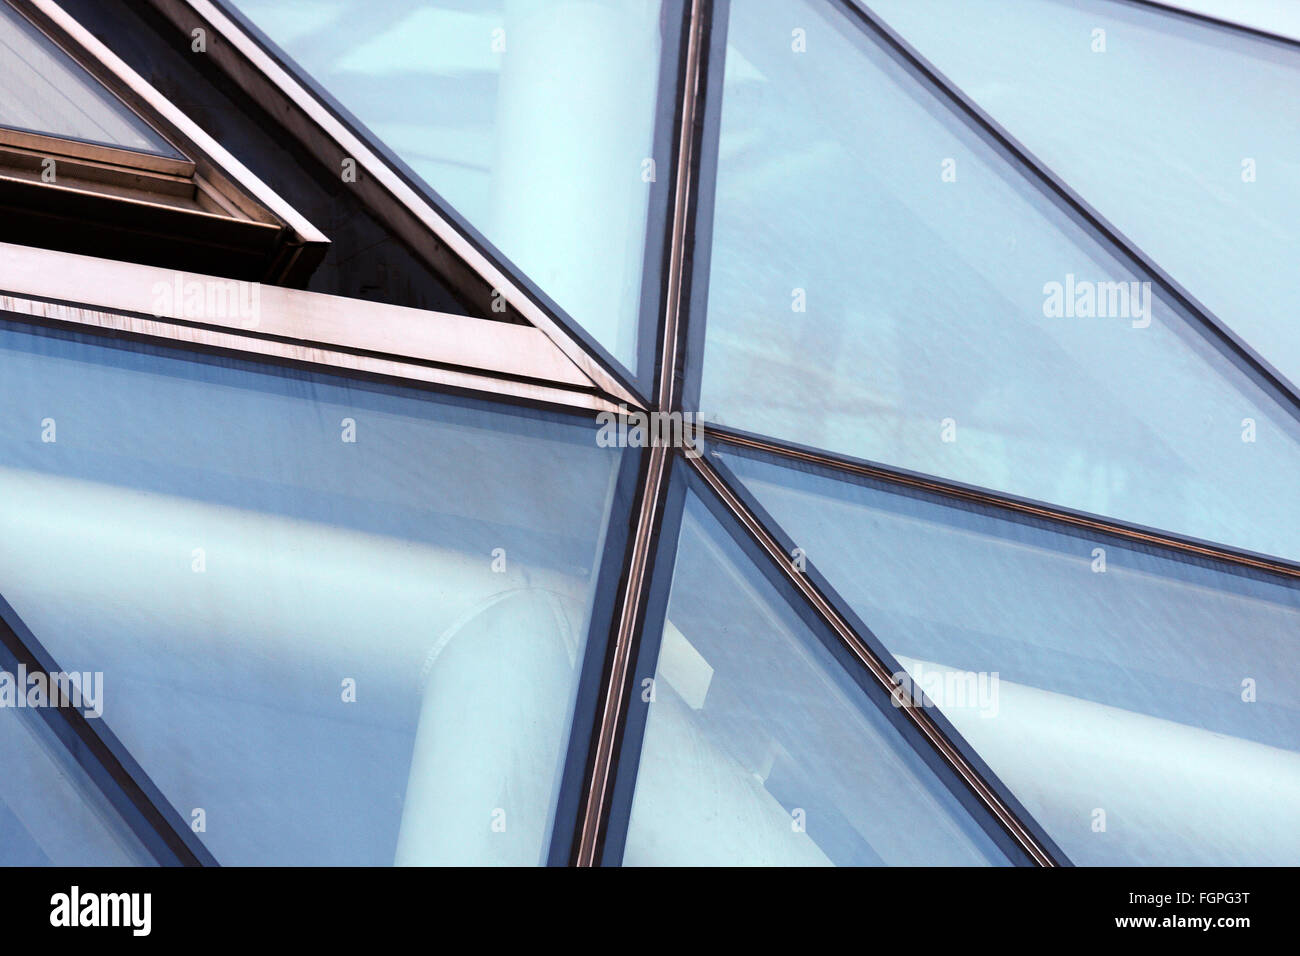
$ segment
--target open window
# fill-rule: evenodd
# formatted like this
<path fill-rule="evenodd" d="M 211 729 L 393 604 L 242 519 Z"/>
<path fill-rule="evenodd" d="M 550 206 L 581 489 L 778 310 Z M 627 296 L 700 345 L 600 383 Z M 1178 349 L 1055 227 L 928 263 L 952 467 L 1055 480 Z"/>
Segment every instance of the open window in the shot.
<path fill-rule="evenodd" d="M 0 0 L 0 239 L 70 252 L 87 252 L 166 267 L 290 285 L 303 284 L 324 254 L 327 239 L 51 0 Z"/>

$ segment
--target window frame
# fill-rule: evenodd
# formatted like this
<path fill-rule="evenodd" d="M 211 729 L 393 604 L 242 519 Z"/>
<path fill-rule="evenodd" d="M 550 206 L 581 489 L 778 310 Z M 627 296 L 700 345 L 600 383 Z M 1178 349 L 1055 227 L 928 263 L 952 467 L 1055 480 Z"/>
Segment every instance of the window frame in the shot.
<path fill-rule="evenodd" d="M 0 186 L 8 210 L 49 247 L 77 251 L 79 239 L 64 236 L 60 218 L 75 217 L 110 235 L 125 258 L 146 262 L 210 262 L 221 271 L 239 271 L 247 277 L 301 285 L 319 263 L 330 240 L 52 0 L 2 0 L 77 66 L 174 149 L 181 159 L 28 130 L 0 127 Z M 42 173 L 46 168 L 55 171 L 51 182 Z"/>

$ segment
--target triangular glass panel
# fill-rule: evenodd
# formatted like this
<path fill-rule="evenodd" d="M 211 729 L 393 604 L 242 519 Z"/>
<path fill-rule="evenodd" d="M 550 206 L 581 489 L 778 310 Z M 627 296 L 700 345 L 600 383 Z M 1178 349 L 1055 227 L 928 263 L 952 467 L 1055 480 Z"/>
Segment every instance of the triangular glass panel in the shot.
<path fill-rule="evenodd" d="M 1293 406 L 1280 404 L 1115 256 L 876 42 L 838 4 L 755 0 L 731 4 L 707 310 L 702 355 L 691 356 L 705 418 L 732 427 L 1168 531 L 1292 558 L 1300 557 L 1300 500 L 1293 492 L 1300 465 L 1300 433 Z"/>
<path fill-rule="evenodd" d="M 625 865 L 1006 865 L 1010 860 L 1007 839 L 971 800 L 880 688 L 868 685 L 861 669 L 798 600 L 799 613 L 694 492 L 687 493 L 679 539 L 665 542 L 653 587 L 659 590 L 671 569 L 671 587 L 663 626 L 643 641 L 619 781 L 624 794 L 633 787 L 619 862 Z"/>
<path fill-rule="evenodd" d="M 592 419 L 158 347 L 4 323 L 0 342 L 0 578 L 5 598 L 62 668 L 103 673 L 103 720 L 187 823 L 203 823 L 202 841 L 222 865 L 538 864 L 547 862 L 557 811 L 608 517 L 623 508 L 616 486 L 626 449 L 598 447 Z"/>
<path fill-rule="evenodd" d="M 934 704 L 1072 861 L 1082 865 L 1294 865 L 1300 858 L 1300 677 L 1294 665 L 1300 633 L 1300 582 L 974 505 L 759 455 L 723 449 L 718 457 L 803 554 L 810 573 L 820 573 L 910 675 L 907 691 Z"/>
<path fill-rule="evenodd" d="M 178 159 L 182 156 L 154 129 L 116 97 L 60 47 L 7 3 L 0 0 L 0 125 L 19 130 L 165 156 Z"/>
<path fill-rule="evenodd" d="M 1267 39 L 1139 4 L 1050 0 L 989 0 L 979 3 L 954 3 L 941 0 L 871 0 L 870 6 L 1024 145 L 1292 382 L 1300 385 L 1300 332 L 1294 279 L 1300 252 L 1300 108 L 1300 45 Z"/>

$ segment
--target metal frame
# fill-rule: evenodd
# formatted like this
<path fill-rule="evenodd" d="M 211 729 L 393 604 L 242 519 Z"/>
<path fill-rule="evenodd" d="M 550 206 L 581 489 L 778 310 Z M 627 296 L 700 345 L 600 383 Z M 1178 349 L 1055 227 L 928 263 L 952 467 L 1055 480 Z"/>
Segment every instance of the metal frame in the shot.
<path fill-rule="evenodd" d="M 705 424 L 703 430 L 707 438 L 720 443 L 767 452 L 790 462 L 806 462 L 845 474 L 879 480 L 903 487 L 931 492 L 956 501 L 970 501 L 1018 515 L 1036 517 L 1065 526 L 1113 536 L 1134 544 L 1153 546 L 1275 574 L 1300 582 L 1300 562 L 1293 561 L 1067 508 L 870 461 L 721 426 Z"/>
<path fill-rule="evenodd" d="M 585 650 L 566 753 L 547 860 L 548 866 L 572 866 L 577 860 L 595 757 L 591 743 L 592 735 L 585 731 L 596 726 L 606 701 L 603 677 L 611 665 L 608 657 L 613 646 L 609 639 L 616 629 L 616 615 L 622 611 L 620 584 L 626 563 L 630 560 L 640 521 L 635 509 L 648 475 L 650 455 L 627 449 L 615 479 L 607 524 L 603 537 Z"/>
<path fill-rule="evenodd" d="M 599 862 L 614 784 L 614 776 L 626 715 L 625 707 L 635 647 L 643 630 L 652 546 L 662 524 L 662 509 L 672 466 L 668 449 L 656 444 L 650 451 L 646 481 L 641 491 L 636 532 L 627 560 L 618 626 L 612 638 L 606 671 L 601 719 L 593 738 L 589 780 L 574 860 L 578 866 L 594 866 Z M 690 25 L 685 41 L 681 81 L 671 238 L 666 257 L 667 288 L 656 392 L 660 408 L 671 409 L 676 399 L 680 338 L 678 325 L 689 296 L 687 249 L 687 224 L 692 205 L 693 183 L 698 175 L 697 148 L 707 65 L 704 58 L 708 46 L 711 0 L 691 0 Z"/>
<path fill-rule="evenodd" d="M 0 148 L 7 150 L 23 150 L 43 156 L 64 153 L 73 162 L 79 162 L 88 167 L 92 165 L 115 167 L 123 171 L 122 177 L 105 177 L 105 182 L 125 181 L 127 172 L 136 177 L 146 177 L 160 181 L 159 191 L 166 190 L 162 184 L 171 178 L 189 179 L 195 175 L 196 167 L 192 160 L 164 156 L 8 127 L 0 127 Z"/>
<path fill-rule="evenodd" d="M 617 625 L 611 634 L 602 683 L 603 697 L 599 722 L 592 736 L 580 828 L 575 841 L 572 860 L 578 866 L 596 866 L 602 859 L 627 716 L 626 707 L 637 649 L 645 630 L 649 588 L 655 567 L 654 555 L 663 524 L 674 458 L 664 446 L 651 447 L 638 503 L 636 531 L 626 554 Z M 673 160 L 674 178 L 671 221 L 665 250 L 663 310 L 654 394 L 657 409 L 678 408 L 679 358 L 685 308 L 689 298 L 691 266 L 687 247 L 699 173 L 698 160 L 707 64 L 708 33 L 712 12 L 712 0 L 690 0 L 688 26 L 682 38 L 676 118 L 677 137 Z"/>
<path fill-rule="evenodd" d="M 350 184 L 378 217 L 450 283 L 466 301 L 488 314 L 497 292 L 515 312 L 543 332 L 606 393 L 630 405 L 644 406 L 635 382 L 607 352 L 566 317 L 561 309 L 515 270 L 482 236 L 433 198 L 437 194 L 363 131 L 361 124 L 302 76 L 272 44 L 235 12 L 211 0 L 149 0 L 164 17 L 187 32 L 200 24 L 216 35 L 208 54 L 244 91 L 271 108 L 289 131 L 314 155 L 336 170 L 345 157 L 355 160 L 358 170 L 357 182 Z"/>
<path fill-rule="evenodd" d="M 169 250 L 160 237 L 177 237 L 176 247 L 234 251 L 259 263 L 262 278 L 295 282 L 305 279 L 323 256 L 330 240 L 70 15 L 53 0 L 3 0 L 36 27 L 95 80 L 171 144 L 184 159 L 180 160 L 37 133 L 6 130 L 0 136 L 9 168 L 0 179 L 10 200 L 32 215 L 62 209 L 64 218 L 87 217 L 130 235 L 138 230 L 143 249 Z M 46 183 L 24 171 L 47 154 L 72 168 L 71 183 Z"/>
<path fill-rule="evenodd" d="M 813 567 L 799 569 L 791 559 L 793 541 L 781 531 L 782 541 L 774 530 L 780 528 L 723 463 L 702 456 L 689 460 L 693 470 L 768 560 L 770 569 L 792 587 L 812 613 L 832 633 L 876 686 L 886 694 L 934 751 L 941 766 L 949 770 L 1029 862 L 1039 866 L 1069 865 L 1068 858 L 946 719 L 929 701 L 918 702 L 906 694 L 899 694 L 900 684 L 893 676 L 904 670 L 864 623 L 847 609 L 847 605 Z"/>
<path fill-rule="evenodd" d="M 361 373 L 489 393 L 497 396 L 596 411 L 618 410 L 539 330 L 528 327 L 272 286 L 255 285 L 260 304 L 254 322 L 235 316 L 186 315 L 185 290 L 238 287 L 235 280 L 0 243 L 0 309 L 46 321 L 214 350 L 249 353 L 274 360 L 321 366 L 340 372 Z M 161 288 L 180 292 L 160 297 Z"/>
<path fill-rule="evenodd" d="M 237 83 L 281 116 L 286 128 L 325 163 L 349 155 L 364 172 L 355 187 L 385 223 L 475 303 L 497 290 L 531 327 L 261 286 L 263 308 L 256 324 L 186 314 L 182 307 L 157 308 L 157 283 L 232 281 L 0 243 L 0 310 L 43 323 L 282 363 L 315 366 L 358 378 L 376 377 L 525 404 L 590 412 L 695 407 L 699 362 L 686 369 L 687 353 L 698 356 L 703 334 L 728 0 L 686 0 L 673 119 L 672 190 L 665 221 L 660 330 L 651 404 L 638 397 L 637 383 L 468 225 L 433 201 L 437 196 L 375 143 L 322 91 L 310 88 L 255 30 L 212 0 L 149 0 L 174 25 L 204 24 L 216 34 L 210 54 Z M 673 472 L 701 485 L 785 584 L 860 666 L 859 677 L 892 694 L 897 662 L 816 571 L 798 571 L 788 559 L 783 532 L 724 465 L 687 449 L 658 447 L 625 458 L 613 499 L 628 504 L 629 526 L 609 527 L 550 853 L 551 864 L 613 864 L 626 821 L 616 806 L 629 800 L 635 772 L 619 773 L 620 756 L 640 749 L 636 730 L 628 737 L 628 703 L 636 660 L 659 639 L 646 631 L 662 624 L 686 485 Z M 1110 247 L 1156 281 L 1195 328 L 1299 418 L 1297 390 L 857 0 L 840 0 L 846 12 L 1040 189 Z M 706 439 L 961 501 L 975 502 L 1015 514 L 1300 581 L 1300 564 L 728 429 L 707 426 Z M 1029 861 L 1048 867 L 1069 861 L 940 713 L 911 703 L 902 715 L 931 747 L 933 760 L 951 772 Z M 122 793 L 179 862 L 216 862 L 161 810 L 167 801 L 137 782 L 143 773 L 110 745 L 95 758 Z M 48 0 L 22 0 L 54 15 L 142 100 L 166 115 L 190 148 L 204 135 L 117 59 Z M 0 628 L 0 639 L 13 650 L 39 660 L 31 634 L 20 637 L 12 627 Z M 213 142 L 211 155 L 243 182 L 247 171 Z M 276 198 L 256 180 L 258 201 Z M 1164 9 L 1165 3 L 1123 0 Z"/>
<path fill-rule="evenodd" d="M 650 184 L 641 275 L 641 292 L 636 345 L 636 381 L 638 392 L 652 404 L 658 401 L 658 369 L 662 354 L 665 305 L 673 294 L 672 279 L 664 265 L 670 258 L 674 240 L 673 228 L 679 217 L 673 202 L 683 189 L 680 157 L 687 155 L 681 148 L 680 135 L 683 77 L 691 62 L 687 55 L 692 19 L 691 0 L 666 0 L 662 9 L 665 27 L 660 56 L 660 72 L 652 151 L 656 169 L 668 170 L 670 175 Z"/>
<path fill-rule="evenodd" d="M 600 720 L 592 737 L 586 787 L 573 861 L 577 866 L 588 867 L 598 865 L 603 845 L 626 717 L 626 710 L 636 646 L 643 631 L 647 592 L 652 572 L 652 543 L 659 536 L 672 461 L 666 447 L 658 446 L 651 449 L 639 502 L 635 532 L 629 547 L 616 627 L 610 639 L 608 656 L 601 686 Z"/>
<path fill-rule="evenodd" d="M 695 228 L 709 228 L 713 183 L 699 184 L 702 163 L 715 163 L 725 31 L 715 37 L 710 34 L 718 10 L 706 0 L 694 0 L 684 86 L 673 240 L 666 271 L 673 280 L 673 294 L 667 298 L 657 408 L 662 411 L 680 409 L 686 343 L 702 333 L 702 323 L 688 324 L 686 313 L 707 295 L 707 278 L 693 285 L 686 253 Z M 655 599 L 651 597 L 651 558 L 664 527 L 663 513 L 671 494 L 666 486 L 676 455 L 654 446 L 639 514 L 638 529 L 629 558 L 619 627 L 613 638 L 605 679 L 602 717 L 593 740 L 590 779 L 575 859 L 580 867 L 615 861 L 604 853 L 614 803 L 620 803 L 620 825 L 625 825 L 629 774 L 617 774 L 627 723 L 627 708 L 637 648 L 646 640 L 647 615 L 663 616 L 667 598 L 662 574 Z M 1034 863 L 1057 866 L 1065 857 L 978 759 L 952 742 L 956 733 L 920 707 L 908 716 L 946 764 Z M 793 574 L 792 581 L 807 604 L 887 692 L 894 690 L 892 671 L 861 637 L 845 616 L 802 575 Z M 706 458 L 690 457 L 696 471 L 760 546 L 788 573 L 790 565 L 771 534 Z M 702 192 L 707 215 L 701 223 L 695 221 Z M 639 732 L 633 731 L 632 749 L 639 751 Z M 614 846 L 622 846 L 622 833 L 613 835 Z M 680 503 L 668 509 L 680 520 Z"/>
<path fill-rule="evenodd" d="M 901 39 L 857 0 L 842 0 L 845 7 L 882 46 L 938 92 L 958 114 L 1016 168 L 1094 236 L 1156 282 L 1193 327 L 1293 415 L 1300 418 L 1300 396 L 1294 386 Z M 683 232 L 695 242 L 697 281 L 684 291 L 692 322 L 686 322 L 681 290 L 665 310 L 664 356 L 655 406 L 662 411 L 680 410 L 683 390 L 689 407 L 696 407 L 707 292 L 707 245 L 711 222 L 721 94 L 721 60 L 725 48 L 726 0 L 708 10 L 719 22 L 708 24 L 713 36 L 694 46 L 690 57 L 703 57 L 710 47 L 715 59 L 702 88 L 691 87 L 702 126 L 680 148 L 696 143 L 690 173 L 678 191 L 673 247 L 680 252 Z M 642 501 L 641 520 L 626 583 L 622 626 L 615 638 L 615 665 L 607 673 L 605 711 L 598 735 L 588 803 L 577 856 L 579 866 L 600 862 L 613 803 L 630 803 L 630 770 L 611 783 L 624 733 L 634 648 L 655 639 L 637 632 L 666 607 L 666 592 L 652 594 L 644 563 L 662 532 L 660 513 L 672 496 L 660 486 L 671 464 L 659 464 Z M 775 457 L 816 462 L 851 474 L 866 475 L 959 500 L 976 501 L 1025 516 L 1113 535 L 1131 542 L 1296 579 L 1300 577 L 1300 564 L 1071 510 L 721 428 L 706 426 L 706 438 L 764 450 Z M 719 463 L 692 457 L 692 468 L 783 573 L 817 615 L 854 654 L 867 673 L 888 693 L 895 688 L 888 653 L 818 574 L 795 572 L 773 530 L 778 528 Z M 1068 865 L 1068 858 L 942 716 L 922 708 L 909 708 L 909 717 L 942 758 L 1034 863 L 1045 866 Z M 687 350 L 697 358 L 688 370 L 682 368 Z"/>
<path fill-rule="evenodd" d="M 592 858 L 585 865 L 621 866 L 635 790 L 649 709 L 637 704 L 638 675 L 654 675 L 662 640 L 675 570 L 689 478 L 676 455 L 669 455 L 666 464 L 667 483 L 662 494 L 660 525 L 651 536 L 647 552 L 649 564 L 645 572 L 640 620 L 629 648 L 621 694 L 625 712 L 617 732 L 612 756 L 613 778 L 605 781 L 603 816 L 593 833 Z"/>
<path fill-rule="evenodd" d="M 695 160 L 697 164 L 695 198 L 691 236 L 689 315 L 692 320 L 683 324 L 678 349 L 676 373 L 680 378 L 675 409 L 699 409 L 713 242 L 713 225 L 721 131 L 721 117 L 731 0 L 713 0 L 709 29 L 708 47 L 704 54 L 712 67 L 704 71 L 704 102 L 699 120 L 703 127 Z"/>

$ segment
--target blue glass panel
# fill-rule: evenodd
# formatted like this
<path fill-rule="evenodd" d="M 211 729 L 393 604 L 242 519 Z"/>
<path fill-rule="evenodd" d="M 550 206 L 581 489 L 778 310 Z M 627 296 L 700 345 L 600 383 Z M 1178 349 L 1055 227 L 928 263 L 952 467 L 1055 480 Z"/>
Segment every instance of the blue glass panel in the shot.
<path fill-rule="evenodd" d="M 1296 865 L 1300 854 L 1300 584 L 1215 562 L 1180 556 L 1001 512 L 722 450 L 722 459 L 910 675 L 909 689 L 924 691 L 1072 860 L 1089 865 Z"/>
<path fill-rule="evenodd" d="M 547 852 L 586 638 L 595 574 L 622 451 L 598 447 L 592 421 L 305 373 L 46 332 L 13 324 L 0 334 L 0 591 L 64 670 L 104 672 L 103 719 L 186 820 L 203 821 L 200 837 L 222 864 L 539 863 Z"/>
<path fill-rule="evenodd" d="M 661 54 L 673 32 L 676 3 L 657 0 L 482 0 L 471 5 L 454 0 L 372 2 L 368 0 L 236 0 L 241 11 L 619 361 L 635 373 L 638 365 L 638 337 L 651 193 L 668 185 L 670 171 L 654 164 Z M 650 242 L 657 258 L 662 236 Z"/>
<path fill-rule="evenodd" d="M 869 695 L 855 679 L 853 667 L 791 609 L 697 497 L 687 497 L 663 634 L 656 652 L 642 660 L 632 719 L 645 721 L 623 857 L 625 865 L 1006 865 L 1009 859 L 954 796 L 942 776 L 914 750 L 915 740 L 878 691 Z"/>
<path fill-rule="evenodd" d="M 179 158 L 180 154 L 153 128 L 121 102 L 35 26 L 4 2 L 0 0 L 0 125 L 50 135 Z"/>
<path fill-rule="evenodd" d="M 1108 2 L 1065 3 L 1058 0 L 986 0 L 976 3 L 935 0 L 872 0 L 871 7 L 1053 170 L 1293 382 L 1300 382 L 1300 335 L 1295 318 L 1298 300 L 1293 278 L 1300 253 L 1300 123 L 1300 48 L 1137 5 Z"/>
<path fill-rule="evenodd" d="M 1148 296 L 1132 275 L 832 4 L 754 0 L 731 5 L 700 404 L 705 417 L 726 425 L 1248 549 L 1300 558 L 1300 499 L 1293 493 L 1300 464 L 1300 431 L 1291 412 L 1278 406 L 1157 296 Z"/>

